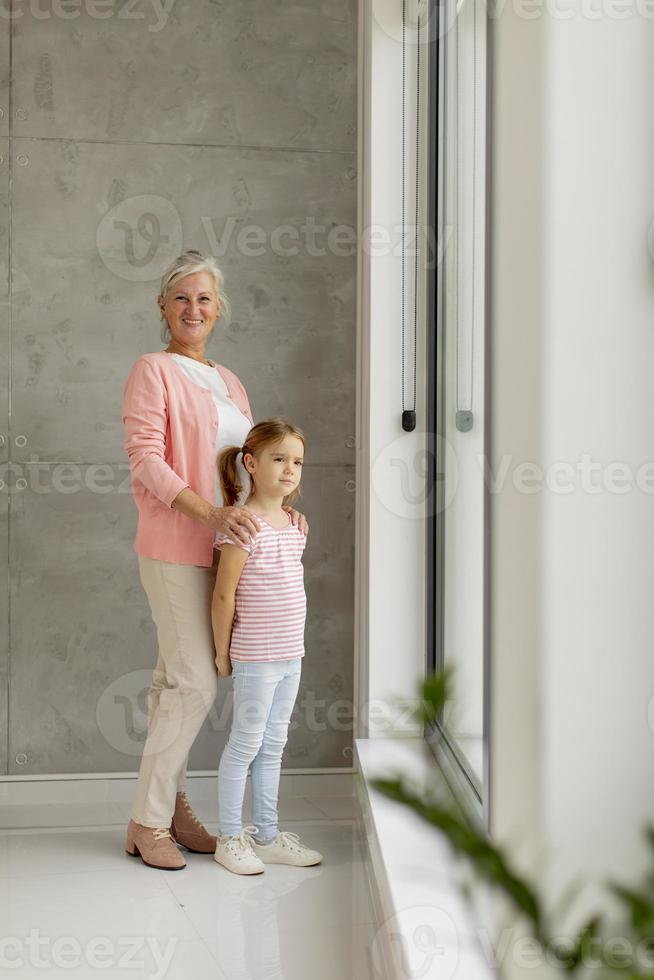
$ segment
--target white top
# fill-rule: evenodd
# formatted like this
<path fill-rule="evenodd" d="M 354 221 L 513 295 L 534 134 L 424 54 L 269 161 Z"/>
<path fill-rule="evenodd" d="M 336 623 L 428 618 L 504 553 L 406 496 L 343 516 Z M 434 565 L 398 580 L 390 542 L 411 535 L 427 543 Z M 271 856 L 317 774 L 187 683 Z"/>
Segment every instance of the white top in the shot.
<path fill-rule="evenodd" d="M 229 396 L 227 387 L 218 369 L 211 365 L 207 365 L 190 357 L 176 353 L 169 354 L 181 366 L 192 381 L 198 385 L 211 391 L 219 418 L 215 450 L 216 456 L 223 449 L 230 445 L 242 446 L 251 427 L 250 421 L 238 408 Z M 243 490 L 236 501 L 236 505 L 242 505 L 250 493 L 251 487 L 249 475 L 239 459 L 237 466 Z M 218 475 L 216 467 L 215 476 L 215 506 L 224 506 Z"/>

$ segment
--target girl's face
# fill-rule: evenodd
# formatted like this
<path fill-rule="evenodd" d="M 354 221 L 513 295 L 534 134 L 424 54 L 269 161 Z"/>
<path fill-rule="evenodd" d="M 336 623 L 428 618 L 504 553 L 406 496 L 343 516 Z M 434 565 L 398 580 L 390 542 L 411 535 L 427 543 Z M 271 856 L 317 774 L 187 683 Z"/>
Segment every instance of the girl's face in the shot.
<path fill-rule="evenodd" d="M 188 274 L 167 291 L 165 300 L 159 299 L 159 305 L 170 327 L 172 338 L 180 345 L 190 347 L 202 346 L 213 330 L 214 324 L 220 310 L 220 304 L 216 296 L 213 278 L 208 272 Z"/>
<path fill-rule="evenodd" d="M 291 493 L 300 483 L 304 454 L 303 444 L 299 437 L 288 434 L 277 444 L 267 446 L 255 457 L 248 453 L 245 454 L 244 464 L 252 476 L 257 491 L 270 496 L 284 496 Z"/>

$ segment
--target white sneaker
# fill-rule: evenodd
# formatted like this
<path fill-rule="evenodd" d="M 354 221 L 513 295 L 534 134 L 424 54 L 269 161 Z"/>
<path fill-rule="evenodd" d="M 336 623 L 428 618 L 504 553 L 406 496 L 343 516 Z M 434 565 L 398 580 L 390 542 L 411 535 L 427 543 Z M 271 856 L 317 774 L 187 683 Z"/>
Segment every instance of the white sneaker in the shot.
<path fill-rule="evenodd" d="M 251 842 L 254 854 L 267 864 L 282 864 L 303 867 L 319 864 L 322 860 L 322 855 L 316 850 L 309 848 L 300 842 L 299 835 L 285 831 L 280 831 L 272 841 L 267 844 L 259 844 L 254 838 Z"/>
<path fill-rule="evenodd" d="M 264 865 L 252 849 L 251 834 L 257 832 L 256 826 L 250 825 L 243 828 L 239 834 L 218 836 L 214 856 L 214 860 L 236 874 L 255 874 L 262 873 L 265 869 Z"/>

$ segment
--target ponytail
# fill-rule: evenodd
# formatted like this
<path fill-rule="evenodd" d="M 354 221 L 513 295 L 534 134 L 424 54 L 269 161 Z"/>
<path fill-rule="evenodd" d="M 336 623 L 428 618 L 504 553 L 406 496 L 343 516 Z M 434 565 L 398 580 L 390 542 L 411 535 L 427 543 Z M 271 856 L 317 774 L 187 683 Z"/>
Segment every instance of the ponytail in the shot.
<path fill-rule="evenodd" d="M 217 461 L 217 465 L 224 506 L 233 506 L 236 502 L 243 489 L 241 484 L 236 460 L 241 448 L 237 446 L 230 446 L 220 452 Z"/>

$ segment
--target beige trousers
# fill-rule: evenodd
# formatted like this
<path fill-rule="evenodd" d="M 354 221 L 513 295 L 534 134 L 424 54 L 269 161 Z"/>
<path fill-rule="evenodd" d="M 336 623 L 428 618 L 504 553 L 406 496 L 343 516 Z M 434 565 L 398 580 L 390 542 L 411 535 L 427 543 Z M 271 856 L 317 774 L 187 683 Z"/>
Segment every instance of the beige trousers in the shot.
<path fill-rule="evenodd" d="M 148 727 L 131 815 L 133 820 L 148 827 L 169 827 L 174 810 L 176 793 L 184 788 L 189 751 L 214 701 L 218 688 L 218 674 L 214 663 L 215 652 L 211 619 L 211 604 L 220 552 L 215 549 L 213 568 L 171 563 L 138 555 L 140 578 L 148 598 L 157 633 L 159 652 L 148 695 Z"/>

